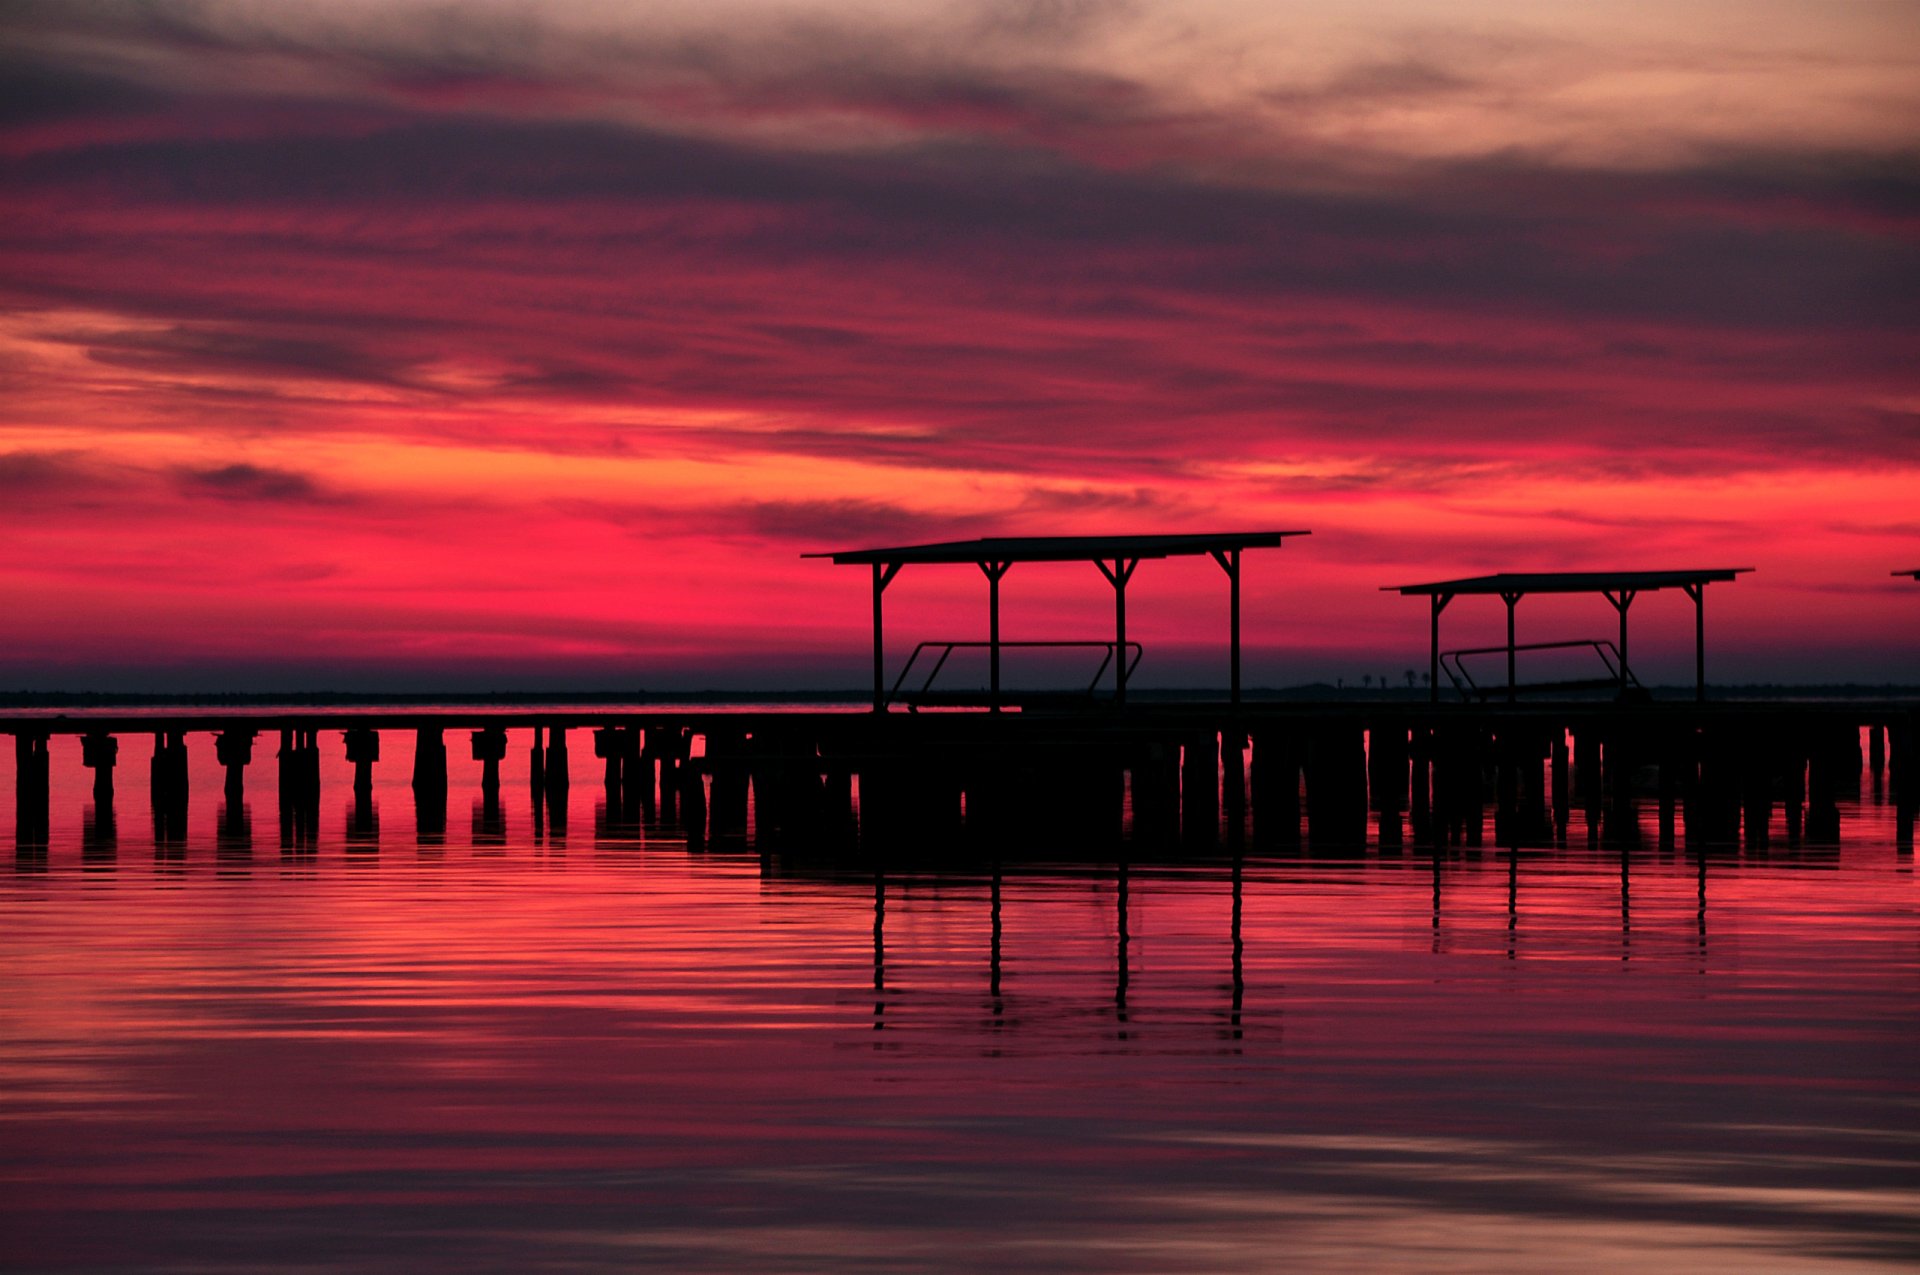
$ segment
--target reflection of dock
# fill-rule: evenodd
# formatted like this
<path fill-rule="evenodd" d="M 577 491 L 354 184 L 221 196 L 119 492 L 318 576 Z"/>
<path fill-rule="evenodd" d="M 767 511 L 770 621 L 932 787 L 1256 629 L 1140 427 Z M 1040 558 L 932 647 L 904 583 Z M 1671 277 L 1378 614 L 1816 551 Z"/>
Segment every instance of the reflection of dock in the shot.
<path fill-rule="evenodd" d="M 93 771 L 95 803 L 110 810 L 120 741 L 141 734 L 154 740 L 149 776 L 157 827 L 170 842 L 184 834 L 189 748 L 211 735 L 231 807 L 243 800 L 256 736 L 274 737 L 282 841 L 311 845 L 320 798 L 322 742 L 333 737 L 353 767 L 359 833 L 372 835 L 367 797 L 383 734 L 413 733 L 412 784 L 422 838 L 443 836 L 446 825 L 449 733 L 466 732 L 481 773 L 480 827 L 498 825 L 502 761 L 522 747 L 535 825 L 563 831 L 573 770 L 569 740 L 588 733 L 605 791 L 607 825 L 672 827 L 696 844 L 747 835 L 762 847 L 878 856 L 1104 852 L 1124 839 L 1137 846 L 1202 852 L 1219 845 L 1351 847 L 1365 843 L 1478 844 L 1490 811 L 1499 844 L 1540 844 L 1564 836 L 1576 807 L 1590 833 L 1625 842 L 1638 838 L 1637 804 L 1654 805 L 1660 843 L 1766 845 L 1778 817 L 1788 841 L 1831 842 L 1839 836 L 1838 801 L 1858 791 L 1863 767 L 1888 788 L 1902 845 L 1910 843 L 1920 794 L 1920 709 L 1910 702 L 1691 703 L 1158 705 L 1061 711 L 920 714 L 790 711 L 617 710 L 494 714 L 472 711 L 0 719 L 16 743 L 16 834 L 23 846 L 48 839 L 51 752 L 72 747 Z"/>

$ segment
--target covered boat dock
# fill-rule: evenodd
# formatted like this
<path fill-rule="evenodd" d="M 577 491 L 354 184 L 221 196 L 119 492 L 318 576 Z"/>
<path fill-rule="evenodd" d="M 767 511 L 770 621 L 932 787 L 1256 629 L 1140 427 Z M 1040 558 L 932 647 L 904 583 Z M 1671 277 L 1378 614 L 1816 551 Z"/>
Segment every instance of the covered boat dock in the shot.
<path fill-rule="evenodd" d="M 1619 628 L 1617 682 L 1623 693 L 1631 680 L 1628 662 L 1628 611 L 1638 594 L 1678 587 L 1695 603 L 1696 701 L 1705 699 L 1705 652 L 1704 589 L 1710 583 L 1733 581 L 1752 567 L 1731 568 L 1655 571 L 1502 573 L 1422 584 L 1383 587 L 1383 591 L 1430 598 L 1430 700 L 1438 702 L 1441 669 L 1440 616 L 1455 596 L 1494 595 L 1505 601 L 1507 621 L 1506 657 L 1507 661 L 1506 699 L 1511 702 L 1517 697 L 1516 654 L 1523 648 L 1516 645 L 1515 607 L 1529 593 L 1600 593 L 1617 611 Z"/>
<path fill-rule="evenodd" d="M 1237 706 L 1241 697 L 1241 559 L 1247 548 L 1280 548 L 1287 537 L 1309 535 L 1303 530 L 1226 533 L 1101 536 L 1000 537 L 896 547 L 813 553 L 802 557 L 830 559 L 836 565 L 869 565 L 872 572 L 873 667 L 873 711 L 886 712 L 889 696 L 885 681 L 883 593 L 902 567 L 911 564 L 973 564 L 987 577 L 989 592 L 989 707 L 996 712 L 1002 707 L 1001 678 L 1000 581 L 1015 563 L 1092 561 L 1113 588 L 1115 600 L 1115 630 L 1110 656 L 1115 672 L 1115 704 L 1124 707 L 1129 673 L 1126 587 L 1140 561 L 1186 556 L 1211 556 L 1228 577 L 1230 598 L 1230 699 Z"/>

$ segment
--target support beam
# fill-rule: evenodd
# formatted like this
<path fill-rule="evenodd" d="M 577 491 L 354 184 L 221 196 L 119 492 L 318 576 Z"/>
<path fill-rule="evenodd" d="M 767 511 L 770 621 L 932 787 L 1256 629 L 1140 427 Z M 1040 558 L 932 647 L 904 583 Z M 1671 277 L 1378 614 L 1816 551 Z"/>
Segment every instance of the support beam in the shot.
<path fill-rule="evenodd" d="M 1105 560 L 1095 560 L 1095 564 L 1114 587 L 1116 611 L 1116 633 L 1114 654 L 1116 683 L 1116 707 L 1125 707 L 1128 666 L 1126 623 L 1125 589 L 1140 559 L 1115 558 L 1110 568 Z"/>
<path fill-rule="evenodd" d="M 1637 595 L 1637 590 L 1623 589 L 1618 591 L 1608 591 L 1603 594 L 1618 613 L 1619 625 L 1618 653 L 1620 661 L 1618 675 L 1619 691 L 1624 694 L 1628 685 L 1628 612 Z"/>
<path fill-rule="evenodd" d="M 1012 564 L 1004 560 L 989 560 L 978 563 L 989 584 L 990 710 L 996 713 L 1002 710 L 1001 687 L 1000 581 Z"/>
<path fill-rule="evenodd" d="M 872 566 L 872 596 L 874 652 L 873 681 L 873 712 L 886 711 L 886 691 L 884 682 L 883 593 L 900 569 L 901 564 L 874 562 Z"/>
<path fill-rule="evenodd" d="M 1506 605 L 1507 615 L 1507 675 L 1506 696 L 1507 702 L 1512 703 L 1516 698 L 1516 639 L 1515 610 L 1518 602 L 1524 595 L 1518 592 L 1501 592 L 1501 596 Z"/>
<path fill-rule="evenodd" d="M 1685 593 L 1695 602 L 1696 611 L 1696 701 L 1702 703 L 1705 699 L 1704 652 L 1705 648 L 1704 629 L 1704 583 L 1684 585 Z"/>
<path fill-rule="evenodd" d="M 1226 573 L 1230 583 L 1230 702 L 1237 707 L 1241 700 L 1241 550 L 1234 548 L 1229 550 L 1214 550 L 1211 555 Z"/>
<path fill-rule="evenodd" d="M 1430 596 L 1431 611 L 1430 616 L 1430 670 L 1429 675 L 1430 703 L 1437 703 L 1439 698 L 1440 661 L 1440 616 L 1452 599 L 1453 594 L 1435 593 Z"/>

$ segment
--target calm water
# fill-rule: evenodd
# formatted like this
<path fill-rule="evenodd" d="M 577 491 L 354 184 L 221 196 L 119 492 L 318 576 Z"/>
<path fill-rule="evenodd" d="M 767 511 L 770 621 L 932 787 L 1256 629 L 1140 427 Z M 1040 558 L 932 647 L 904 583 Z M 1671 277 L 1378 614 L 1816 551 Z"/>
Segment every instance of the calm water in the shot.
<path fill-rule="evenodd" d="M 193 797 L 186 839 L 158 847 L 145 798 L 145 742 L 125 740 L 117 818 L 103 828 L 71 739 L 55 740 L 53 844 L 0 873 L 0 1266 L 29 1270 L 387 1270 L 1784 1271 L 1907 1269 L 1920 1257 L 1920 888 L 1872 794 L 1846 811 L 1842 849 L 1697 856 L 1591 849 L 1576 821 L 1571 848 L 1208 863 L 1014 868 L 968 875 L 836 873 L 723 849 L 694 852 L 667 833 L 607 836 L 580 736 L 567 836 L 534 835 L 516 737 L 500 818 L 478 809 L 472 765 L 456 755 L 445 837 L 417 836 L 404 735 L 387 735 L 369 835 L 330 731 L 320 836 L 312 852 L 281 851 L 268 739 L 251 774 L 251 811 L 225 812 L 208 738 L 192 736 Z"/>

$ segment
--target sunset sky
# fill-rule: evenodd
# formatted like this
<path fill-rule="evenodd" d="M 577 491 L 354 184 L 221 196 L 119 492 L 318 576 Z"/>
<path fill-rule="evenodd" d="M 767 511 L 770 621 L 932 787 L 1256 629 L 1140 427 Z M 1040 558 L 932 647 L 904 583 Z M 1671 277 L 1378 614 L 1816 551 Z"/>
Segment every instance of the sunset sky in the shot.
<path fill-rule="evenodd" d="M 1501 570 L 1754 566 L 1708 596 L 1713 678 L 1920 681 L 1920 584 L 1888 573 L 1920 562 L 1920 6 L 1909 0 L 1253 3 L 1249 0 L 889 4 L 804 0 L 494 3 L 13 0 L 0 15 L 0 688 L 139 689 L 860 687 L 867 674 L 868 577 L 799 553 L 980 535 L 1311 528 L 1313 536 L 1247 559 L 1248 682 L 1275 685 L 1425 667 L 1426 607 L 1378 586 Z M 1129 595 L 1147 685 L 1223 682 L 1224 579 L 1208 562 L 1145 563 Z M 1111 624 L 1111 592 L 1091 566 L 1016 568 L 1003 584 L 1008 638 L 1101 637 Z M 985 583 L 971 568 L 907 570 L 887 595 L 895 660 L 920 638 L 983 636 Z M 1634 608 L 1643 680 L 1691 677 L 1691 606 L 1664 594 Z M 1600 600 L 1523 604 L 1522 640 L 1610 634 L 1614 613 Z M 1448 612 L 1449 640 L 1496 639 L 1502 610 L 1467 599 Z"/>

